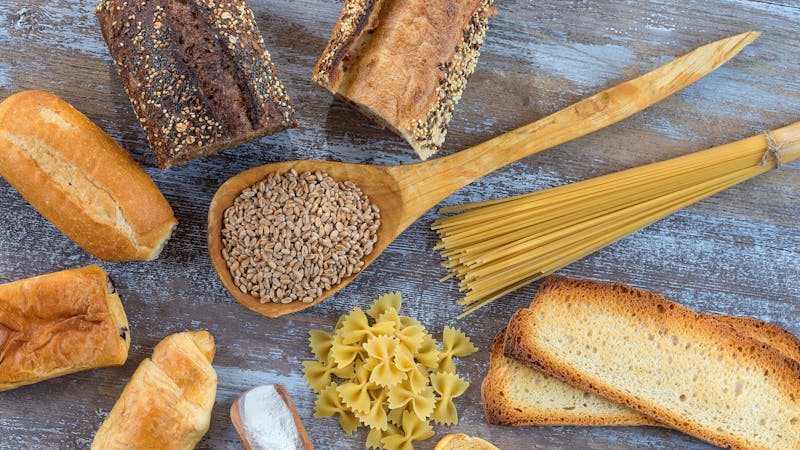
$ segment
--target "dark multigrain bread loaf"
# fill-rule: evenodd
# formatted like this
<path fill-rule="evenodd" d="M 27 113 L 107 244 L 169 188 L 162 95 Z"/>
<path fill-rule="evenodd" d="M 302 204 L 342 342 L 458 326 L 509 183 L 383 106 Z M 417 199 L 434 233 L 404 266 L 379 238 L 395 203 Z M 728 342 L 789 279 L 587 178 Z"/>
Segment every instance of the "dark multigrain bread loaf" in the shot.
<path fill-rule="evenodd" d="M 163 169 L 298 125 L 288 95 L 276 74 L 253 15 L 245 0 L 100 0 L 96 12 L 102 31 L 134 109 L 159 164 Z"/>
<path fill-rule="evenodd" d="M 492 0 L 346 0 L 343 9 L 327 46 L 314 71 L 313 79 L 338 97 L 343 99 L 368 117 L 387 127 L 407 140 L 423 160 L 439 150 L 444 141 L 448 123 L 476 64 L 488 24 L 488 18 L 495 13 Z"/>

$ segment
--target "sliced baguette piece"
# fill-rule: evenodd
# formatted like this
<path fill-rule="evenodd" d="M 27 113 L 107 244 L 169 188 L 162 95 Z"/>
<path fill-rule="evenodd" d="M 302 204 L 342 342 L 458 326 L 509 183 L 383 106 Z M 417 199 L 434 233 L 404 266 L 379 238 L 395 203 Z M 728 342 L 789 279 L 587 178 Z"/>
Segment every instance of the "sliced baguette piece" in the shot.
<path fill-rule="evenodd" d="M 719 320 L 699 314 L 657 294 L 620 285 L 551 277 L 540 289 L 531 308 L 520 310 L 512 316 L 507 332 L 504 350 L 505 355 L 583 389 L 630 407 L 669 426 L 719 446 L 748 449 L 800 449 L 800 365 L 770 346 L 739 333 Z"/>
<path fill-rule="evenodd" d="M 664 426 L 657 422 L 631 409 L 591 393 L 574 387 L 560 380 L 528 367 L 513 359 L 503 356 L 505 327 L 495 337 L 489 349 L 490 357 L 490 367 L 481 386 L 482 402 L 487 422 L 491 424 L 517 426 L 548 425 L 606 426 L 649 425 Z M 724 315 L 709 315 L 717 320 L 727 324 L 741 333 L 774 347 L 795 361 L 800 360 L 800 339 L 781 327 L 757 319 Z"/>
<path fill-rule="evenodd" d="M 445 435 L 437 444 L 433 450 L 500 450 L 499 448 L 484 440 L 476 437 L 472 437 L 460 433 Z"/>

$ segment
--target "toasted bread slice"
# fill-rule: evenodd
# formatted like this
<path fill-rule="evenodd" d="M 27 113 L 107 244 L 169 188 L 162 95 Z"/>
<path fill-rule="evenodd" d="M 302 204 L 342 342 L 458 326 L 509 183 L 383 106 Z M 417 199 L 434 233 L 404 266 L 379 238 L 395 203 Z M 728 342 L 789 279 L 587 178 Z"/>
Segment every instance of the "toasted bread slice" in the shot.
<path fill-rule="evenodd" d="M 471 437 L 460 433 L 458 434 L 449 434 L 443 437 L 437 444 L 433 450 L 501 450 L 492 444 L 482 439 L 475 437 Z"/>
<path fill-rule="evenodd" d="M 757 340 L 771 346 L 780 352 L 785 356 L 795 361 L 800 362 L 800 339 L 782 327 L 754 318 L 715 314 L 709 314 L 708 316 L 713 318 L 728 325 L 741 334 Z"/>
<path fill-rule="evenodd" d="M 503 356 L 503 346 L 505 339 L 505 328 L 496 335 L 489 350 L 490 354 L 490 368 L 481 385 L 482 402 L 487 422 L 491 424 L 517 426 L 550 425 L 605 426 L 661 425 L 658 422 L 622 405 L 570 385 L 558 379 L 531 368 L 511 358 Z"/>
<path fill-rule="evenodd" d="M 656 294 L 620 285 L 553 277 L 541 287 L 531 308 L 518 311 L 509 322 L 504 349 L 505 355 L 588 391 L 628 406 L 667 425 L 717 445 L 744 448 L 800 449 L 800 365 L 774 348 L 737 332 L 728 325 L 714 318 L 702 315 Z"/>
<path fill-rule="evenodd" d="M 495 336 L 490 348 L 490 367 L 481 387 L 482 401 L 487 422 L 492 424 L 518 426 L 548 425 L 609 426 L 642 425 L 660 425 L 659 423 L 631 409 L 570 385 L 560 380 L 528 367 L 513 359 L 502 356 L 505 339 L 505 328 Z M 774 347 L 795 361 L 800 360 L 800 340 L 782 327 L 752 318 L 722 315 L 710 315 L 741 333 Z"/>

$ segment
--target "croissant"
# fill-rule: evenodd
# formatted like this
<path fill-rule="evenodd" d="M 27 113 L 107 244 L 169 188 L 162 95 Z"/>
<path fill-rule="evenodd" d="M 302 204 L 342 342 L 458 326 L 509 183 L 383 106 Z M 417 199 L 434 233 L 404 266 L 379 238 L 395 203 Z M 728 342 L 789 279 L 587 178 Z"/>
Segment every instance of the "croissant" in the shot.
<path fill-rule="evenodd" d="M 130 344 L 130 334 L 127 319 L 119 298 L 106 272 L 96 265 L 64 271 L 21 280 L 0 285 L 0 392 L 51 378 L 88 369 L 122 365 L 126 361 Z"/>
<path fill-rule="evenodd" d="M 213 336 L 205 330 L 173 334 L 162 340 L 155 348 L 151 358 L 144 360 L 134 373 L 112 410 L 99 429 L 91 446 L 91 450 L 110 449 L 193 449 L 209 428 L 211 413 L 216 394 L 217 376 L 211 364 L 215 351 Z"/>

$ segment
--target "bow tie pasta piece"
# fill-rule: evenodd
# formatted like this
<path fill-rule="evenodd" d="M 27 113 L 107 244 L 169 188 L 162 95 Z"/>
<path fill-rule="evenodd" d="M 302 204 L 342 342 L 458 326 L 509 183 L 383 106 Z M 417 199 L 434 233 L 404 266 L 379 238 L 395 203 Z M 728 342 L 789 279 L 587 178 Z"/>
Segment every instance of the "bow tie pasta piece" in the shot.
<path fill-rule="evenodd" d="M 324 362 L 312 361 L 306 361 L 302 362 L 304 375 L 309 386 L 317 392 L 319 392 L 326 388 L 331 382 L 331 377 L 336 376 L 344 379 L 353 377 L 354 372 L 354 368 L 353 364 L 343 367 L 338 367 L 332 358 Z"/>
<path fill-rule="evenodd" d="M 342 334 L 342 342 L 345 344 L 361 343 L 373 337 L 381 335 L 393 335 L 395 331 L 395 327 L 394 323 L 384 322 L 378 322 L 374 325 L 370 326 L 367 316 L 359 308 L 355 308 L 346 318 L 340 331 Z"/>
<path fill-rule="evenodd" d="M 455 372 L 455 366 L 453 361 L 453 357 L 460 357 L 467 356 L 473 353 L 477 352 L 477 348 L 473 345 L 468 337 L 462 331 L 446 326 L 444 328 L 442 341 L 443 343 L 443 349 L 438 368 L 438 372 Z"/>
<path fill-rule="evenodd" d="M 351 365 L 356 359 L 365 353 L 362 343 L 344 344 L 343 339 L 346 334 L 346 329 L 342 327 L 334 333 L 332 346 L 330 352 L 331 357 L 339 367 L 345 367 Z"/>
<path fill-rule="evenodd" d="M 377 323 L 390 322 L 394 324 L 395 330 L 400 330 L 404 328 L 404 326 L 398 311 L 391 307 L 383 312 L 375 319 Z"/>
<path fill-rule="evenodd" d="M 397 311 L 401 310 L 402 298 L 400 292 L 392 292 L 380 296 L 376 299 L 371 307 L 367 310 L 367 314 L 374 319 L 381 321 L 377 318 L 391 308 Z"/>
<path fill-rule="evenodd" d="M 368 410 L 364 413 L 355 412 L 355 414 L 363 424 L 369 427 L 373 430 L 380 430 L 387 431 L 389 426 L 386 399 L 387 394 L 385 389 L 379 389 L 370 391 L 371 402 Z"/>
<path fill-rule="evenodd" d="M 417 393 L 414 393 L 412 388 L 408 382 L 404 382 L 399 385 L 392 388 L 389 393 L 388 398 L 390 409 L 396 409 L 406 407 L 412 411 L 422 420 L 429 418 L 435 406 L 435 396 L 432 386 L 426 386 Z"/>
<path fill-rule="evenodd" d="M 333 337 L 330 333 L 317 329 L 313 329 L 309 331 L 309 344 L 312 352 L 319 361 L 328 361 L 330 350 L 333 344 Z"/>
<path fill-rule="evenodd" d="M 412 325 L 399 329 L 395 332 L 394 336 L 398 338 L 402 345 L 408 349 L 411 353 L 416 354 L 419 350 L 425 338 L 424 328 L 422 326 Z"/>
<path fill-rule="evenodd" d="M 341 402 L 337 391 L 337 387 L 336 383 L 332 383 L 321 391 L 314 408 L 314 417 L 319 418 L 329 417 L 338 414 L 340 424 L 344 431 L 349 435 L 358 428 L 359 422 L 353 413 L 345 406 Z"/>
<path fill-rule="evenodd" d="M 426 367 L 433 369 L 437 368 L 442 357 L 441 350 L 433 337 L 429 334 L 425 333 L 421 344 L 416 354 L 415 359 Z"/>
<path fill-rule="evenodd" d="M 447 372 L 433 374 L 430 378 L 432 387 L 439 395 L 436 400 L 436 404 L 431 416 L 436 423 L 450 425 L 458 423 L 458 417 L 456 409 L 451 399 L 461 396 L 465 392 L 470 384 L 453 373 Z"/>
<path fill-rule="evenodd" d="M 414 357 L 414 353 L 401 343 L 395 347 L 394 361 L 394 365 L 400 370 L 404 372 L 408 372 L 415 368 L 416 364 Z"/>
<path fill-rule="evenodd" d="M 394 386 L 402 381 L 405 377 L 405 373 L 394 364 L 394 356 L 399 342 L 396 338 L 388 336 L 377 336 L 372 338 L 363 345 L 369 357 L 365 365 L 371 370 L 370 381 L 384 387 Z"/>
<path fill-rule="evenodd" d="M 414 368 L 409 371 L 407 375 L 408 382 L 411 389 L 415 394 L 420 392 L 427 385 L 429 381 L 429 374 L 427 369 L 421 364 L 417 364 Z"/>
<path fill-rule="evenodd" d="M 399 434 L 403 433 L 402 432 L 399 427 L 399 422 L 397 426 L 390 423 L 385 430 L 381 430 L 376 428 L 371 429 L 367 436 L 366 443 L 366 449 L 383 449 L 385 448 L 381 442 L 383 438 L 389 435 Z"/>
<path fill-rule="evenodd" d="M 336 389 L 341 399 L 342 403 L 356 413 L 366 413 L 370 408 L 370 398 L 369 393 L 370 383 L 369 378 L 370 374 L 364 363 L 359 363 L 355 370 L 355 376 L 348 382 L 343 383 Z"/>
<path fill-rule="evenodd" d="M 413 441 L 419 441 L 427 439 L 434 435 L 432 428 L 427 422 L 421 419 L 415 414 L 408 411 L 404 411 L 402 419 L 402 433 L 390 434 L 382 438 L 381 442 L 387 450 L 413 450 Z"/>

